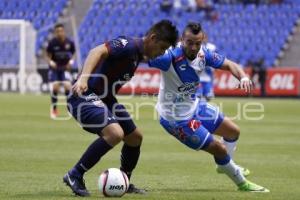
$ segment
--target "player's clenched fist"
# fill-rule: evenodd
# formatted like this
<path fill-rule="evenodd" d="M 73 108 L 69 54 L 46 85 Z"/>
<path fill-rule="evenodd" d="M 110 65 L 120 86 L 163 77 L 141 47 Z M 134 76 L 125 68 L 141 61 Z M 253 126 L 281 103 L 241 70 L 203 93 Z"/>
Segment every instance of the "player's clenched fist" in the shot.
<path fill-rule="evenodd" d="M 243 77 L 242 79 L 241 77 L 240 84 L 240 88 L 246 92 L 246 93 L 250 93 L 253 87 L 252 81 L 247 77 Z"/>
<path fill-rule="evenodd" d="M 49 61 L 49 66 L 54 69 L 58 68 L 57 67 L 57 64 L 52 60 Z"/>

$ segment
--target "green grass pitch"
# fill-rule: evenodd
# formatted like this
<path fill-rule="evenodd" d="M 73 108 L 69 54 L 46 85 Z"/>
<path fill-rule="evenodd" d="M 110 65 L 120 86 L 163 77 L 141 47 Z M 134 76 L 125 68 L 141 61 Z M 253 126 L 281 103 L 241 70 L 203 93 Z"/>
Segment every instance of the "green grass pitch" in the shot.
<path fill-rule="evenodd" d="M 258 199 L 263 200 L 300 199 L 300 101 L 295 99 L 272 99 L 218 98 L 213 102 L 222 103 L 225 112 L 230 116 L 235 116 L 239 104 L 242 106 L 249 102 L 258 102 L 265 106 L 264 119 L 257 121 L 250 121 L 243 118 L 235 121 L 241 127 L 241 135 L 235 158 L 236 162 L 249 168 L 252 173 L 249 179 L 270 189 L 272 193 L 264 194 L 238 192 L 232 182 L 224 175 L 217 175 L 212 157 L 205 153 L 192 151 L 164 132 L 157 120 L 153 120 L 153 107 L 144 105 L 136 124 L 142 130 L 144 138 L 140 160 L 132 178 L 132 182 L 149 190 L 148 194 L 144 196 L 136 195 L 124 195 L 123 199 L 183 200 L 191 199 L 198 200 L 254 200 Z M 78 159 L 87 146 L 94 140 L 95 136 L 84 132 L 73 119 L 65 121 L 54 121 L 49 118 L 49 96 L 44 95 L 38 96 L 32 95 L 0 94 L 0 200 L 14 200 L 64 200 L 76 198 L 62 182 L 62 176 Z M 97 190 L 97 180 L 100 172 L 109 167 L 119 167 L 119 152 L 122 145 L 118 145 L 101 160 L 86 176 L 86 185 L 93 195 L 88 199 L 100 199 L 104 198 Z M 153 104 L 153 99 L 138 97 L 123 99 L 122 102 L 131 103 L 136 107 L 138 103 Z M 66 116 L 66 111 L 60 106 L 61 114 Z"/>

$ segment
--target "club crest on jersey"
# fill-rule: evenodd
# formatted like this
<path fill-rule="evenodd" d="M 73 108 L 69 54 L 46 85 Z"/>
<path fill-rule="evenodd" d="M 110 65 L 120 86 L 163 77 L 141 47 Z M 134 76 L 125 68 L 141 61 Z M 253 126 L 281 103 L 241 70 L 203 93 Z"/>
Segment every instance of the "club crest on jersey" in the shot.
<path fill-rule="evenodd" d="M 216 62 L 222 59 L 221 55 L 217 54 L 218 53 L 213 53 L 213 61 Z"/>
<path fill-rule="evenodd" d="M 124 48 L 128 43 L 129 42 L 125 39 L 120 39 L 121 42 Z"/>
<path fill-rule="evenodd" d="M 117 38 L 119 39 L 115 39 L 111 41 L 112 46 L 116 47 L 123 48 L 128 44 L 128 41 L 127 40 L 122 38 Z"/>
<path fill-rule="evenodd" d="M 200 137 L 198 135 L 194 134 L 195 135 L 190 136 L 190 138 L 189 138 L 192 143 L 197 144 L 200 142 Z"/>

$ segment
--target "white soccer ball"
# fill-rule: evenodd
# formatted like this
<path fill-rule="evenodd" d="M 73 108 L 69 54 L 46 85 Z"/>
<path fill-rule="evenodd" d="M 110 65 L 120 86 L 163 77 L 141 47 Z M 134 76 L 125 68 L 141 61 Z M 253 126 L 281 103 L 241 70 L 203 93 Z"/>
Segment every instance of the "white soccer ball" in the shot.
<path fill-rule="evenodd" d="M 127 176 L 124 172 L 119 169 L 115 168 L 110 168 L 101 173 L 100 177 L 99 175 L 98 183 L 98 187 L 99 191 L 103 193 L 104 196 L 111 197 L 119 197 L 123 196 L 126 192 L 127 190 L 129 185 L 129 181 Z"/>

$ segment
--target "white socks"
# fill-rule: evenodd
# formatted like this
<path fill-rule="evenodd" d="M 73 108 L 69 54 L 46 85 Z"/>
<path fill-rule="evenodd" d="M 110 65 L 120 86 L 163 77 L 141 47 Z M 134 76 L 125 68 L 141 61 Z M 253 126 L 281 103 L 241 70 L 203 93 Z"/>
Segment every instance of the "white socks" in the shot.
<path fill-rule="evenodd" d="M 233 158 L 234 150 L 235 152 L 236 148 L 237 140 L 228 142 L 227 140 L 226 142 L 222 136 L 222 142 L 226 147 L 227 152 L 230 157 Z"/>
<path fill-rule="evenodd" d="M 233 161 L 234 160 L 230 160 L 229 163 L 228 163 L 224 165 L 218 165 L 219 168 L 237 185 L 241 185 L 240 184 L 245 182 L 246 180 L 240 169 Z"/>

